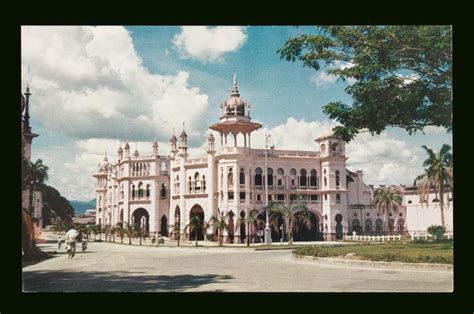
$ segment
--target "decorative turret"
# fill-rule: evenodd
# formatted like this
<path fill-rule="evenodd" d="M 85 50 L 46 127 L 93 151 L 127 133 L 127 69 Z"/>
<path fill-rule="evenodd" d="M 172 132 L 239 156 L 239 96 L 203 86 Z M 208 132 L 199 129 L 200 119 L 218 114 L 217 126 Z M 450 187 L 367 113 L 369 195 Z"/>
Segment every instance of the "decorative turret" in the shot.
<path fill-rule="evenodd" d="M 123 150 L 121 146 L 120 144 L 117 152 L 118 160 L 121 160 L 123 157 Z"/>
<path fill-rule="evenodd" d="M 124 147 L 125 154 L 125 158 L 129 158 L 130 156 L 130 147 L 128 143 L 129 142 L 127 142 Z"/>
<path fill-rule="evenodd" d="M 211 131 L 208 137 L 208 153 L 214 152 L 215 150 L 215 139 L 212 133 Z"/>
<path fill-rule="evenodd" d="M 171 138 L 170 139 L 171 148 L 171 152 L 177 152 L 177 137 L 175 136 L 175 132 L 173 128 L 173 134 Z"/>
<path fill-rule="evenodd" d="M 134 157 L 138 157 L 139 155 L 139 153 L 137 149 L 136 149 L 133 155 Z"/>
<path fill-rule="evenodd" d="M 221 134 L 221 147 L 237 147 L 237 138 L 241 133 L 243 136 L 243 147 L 250 147 L 250 136 L 252 132 L 262 127 L 262 125 L 251 121 L 249 112 L 250 104 L 245 100 L 240 97 L 240 93 L 238 89 L 236 75 L 234 74 L 233 86 L 230 97 L 221 104 L 222 114 L 220 118 L 220 122 L 212 125 L 209 128 Z M 233 145 L 228 145 L 228 136 L 233 135 Z"/>
<path fill-rule="evenodd" d="M 323 157 L 336 156 L 345 157 L 345 141 L 341 139 L 331 132 L 331 133 L 319 137 L 315 140 L 319 146 L 320 156 Z"/>
<path fill-rule="evenodd" d="M 158 144 L 155 137 L 155 140 L 152 146 L 153 150 L 153 155 L 154 157 L 158 156 Z"/>
<path fill-rule="evenodd" d="M 185 130 L 185 125 L 183 121 L 183 129 L 180 135 L 179 152 L 179 154 L 185 157 L 187 156 L 187 134 Z"/>

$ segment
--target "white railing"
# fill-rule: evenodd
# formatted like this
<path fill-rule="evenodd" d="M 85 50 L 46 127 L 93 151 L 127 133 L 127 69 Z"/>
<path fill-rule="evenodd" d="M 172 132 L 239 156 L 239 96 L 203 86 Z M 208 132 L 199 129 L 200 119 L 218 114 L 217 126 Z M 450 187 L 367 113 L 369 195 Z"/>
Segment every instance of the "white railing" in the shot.
<path fill-rule="evenodd" d="M 414 233 L 410 233 L 411 240 L 426 240 L 434 238 L 432 237 L 434 236 L 426 232 L 412 232 Z M 443 237 L 447 239 L 453 239 L 453 232 L 446 232 Z"/>
<path fill-rule="evenodd" d="M 356 235 L 354 231 L 352 235 L 346 235 L 344 236 L 344 240 L 360 241 L 373 241 L 377 242 L 394 241 L 401 241 L 401 235 L 385 235 L 381 236 L 379 235 L 375 236 L 365 235 Z"/>

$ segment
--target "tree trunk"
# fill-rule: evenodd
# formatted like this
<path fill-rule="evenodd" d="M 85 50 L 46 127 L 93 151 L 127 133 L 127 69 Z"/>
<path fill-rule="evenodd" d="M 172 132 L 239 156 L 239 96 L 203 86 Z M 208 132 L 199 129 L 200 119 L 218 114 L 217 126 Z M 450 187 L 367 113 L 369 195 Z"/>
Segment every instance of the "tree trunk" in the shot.
<path fill-rule="evenodd" d="M 441 224 L 444 228 L 445 226 L 444 208 L 444 193 L 442 185 L 440 188 L 440 194 L 439 192 L 440 198 L 439 202 L 440 204 L 441 222 Z"/>
<path fill-rule="evenodd" d="M 247 246 L 250 246 L 250 232 L 249 227 L 250 229 L 250 224 L 247 224 L 247 231 L 246 229 L 247 233 L 246 231 L 247 235 L 247 240 L 246 238 L 247 242 L 246 240 L 247 243 Z"/>
<path fill-rule="evenodd" d="M 129 237 L 129 245 L 133 244 L 132 243 L 132 235 L 130 232 Z"/>

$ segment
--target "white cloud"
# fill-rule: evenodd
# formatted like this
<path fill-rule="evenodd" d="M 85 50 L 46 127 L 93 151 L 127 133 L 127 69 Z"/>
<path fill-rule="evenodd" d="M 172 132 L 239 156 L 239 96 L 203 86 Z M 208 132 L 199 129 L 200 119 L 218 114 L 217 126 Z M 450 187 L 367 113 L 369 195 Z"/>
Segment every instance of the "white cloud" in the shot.
<path fill-rule="evenodd" d="M 35 141 L 33 149 L 33 160 L 41 157 L 50 168 L 48 183 L 56 188 L 69 199 L 90 199 L 94 197 L 95 180 L 92 176 L 106 149 L 110 160 L 115 160 L 119 141 L 129 140 L 133 153 L 136 141 L 141 154 L 151 154 L 151 143 L 156 136 L 160 144 L 159 153 L 168 154 L 168 142 L 174 126 L 180 131 L 183 120 L 186 124 L 186 131 L 190 137 L 199 137 L 207 128 L 205 117 L 208 109 L 208 97 L 197 88 L 188 86 L 189 73 L 181 71 L 174 75 L 163 75 L 151 73 L 144 67 L 127 30 L 122 27 L 51 27 L 30 26 L 22 28 L 22 87 L 24 91 L 27 81 L 31 89 L 31 113 L 34 120 L 44 131 L 52 136 L 58 133 L 69 140 L 62 145 L 42 147 Z"/>
<path fill-rule="evenodd" d="M 411 184 L 416 176 L 422 172 L 421 160 L 424 160 L 424 152 L 419 149 L 419 147 L 412 148 L 404 141 L 395 139 L 385 134 L 377 135 L 373 136 L 368 133 L 360 133 L 353 141 L 346 145 L 347 167 L 352 170 L 362 170 L 364 174 L 364 179 L 367 184 Z M 303 119 L 297 120 L 291 117 L 285 123 L 270 129 L 263 128 L 252 134 L 252 147 L 257 148 L 263 148 L 265 144 L 264 135 L 268 131 L 272 136 L 276 149 L 310 150 L 315 151 L 316 147 L 314 140 L 318 137 L 330 133 L 333 127 L 337 125 L 335 122 L 327 120 L 323 121 L 315 121 L 307 122 Z"/>
<path fill-rule="evenodd" d="M 317 74 L 313 75 L 310 80 L 314 83 L 319 87 L 323 87 L 334 84 L 337 82 L 338 78 L 337 76 L 330 74 L 326 71 L 320 70 Z M 329 65 L 329 69 L 339 69 L 343 70 L 345 69 L 354 67 L 355 65 L 354 63 L 350 62 L 341 61 L 337 60 L 330 67 Z M 355 84 L 356 80 L 352 78 L 348 78 L 346 82 L 350 85 Z"/>
<path fill-rule="evenodd" d="M 192 58 L 204 63 L 209 63 L 222 62 L 224 53 L 236 51 L 246 42 L 247 38 L 245 31 L 245 27 L 237 26 L 219 26 L 215 27 L 199 26 L 183 26 L 180 33 L 175 36 L 173 41 L 174 45 L 181 54 L 181 58 Z"/>
<path fill-rule="evenodd" d="M 447 129 L 443 127 L 437 126 L 428 126 L 423 129 L 423 132 L 426 134 L 432 135 L 443 134 L 447 133 Z"/>
<path fill-rule="evenodd" d="M 328 86 L 326 85 L 331 85 L 337 82 L 337 77 L 324 71 L 321 71 L 311 77 L 311 81 L 317 85 L 319 87 Z"/>
<path fill-rule="evenodd" d="M 45 129 L 75 138 L 119 138 L 133 140 L 149 140 L 155 137 L 161 140 L 168 139 L 173 126 L 179 127 L 184 120 L 189 135 L 200 134 L 206 127 L 204 120 L 208 107 L 208 96 L 200 92 L 198 88 L 188 86 L 189 74 L 182 70 L 174 76 L 150 73 L 144 66 L 133 45 L 132 38 L 124 27 L 22 27 L 22 48 L 23 88 L 29 80 L 33 102 L 32 110 L 35 118 Z"/>

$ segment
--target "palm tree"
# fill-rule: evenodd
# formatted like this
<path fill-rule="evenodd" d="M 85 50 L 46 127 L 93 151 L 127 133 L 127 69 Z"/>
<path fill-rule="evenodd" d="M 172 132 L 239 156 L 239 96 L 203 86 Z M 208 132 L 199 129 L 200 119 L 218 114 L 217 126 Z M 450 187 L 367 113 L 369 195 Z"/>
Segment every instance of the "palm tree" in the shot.
<path fill-rule="evenodd" d="M 252 226 L 255 224 L 259 224 L 264 221 L 258 218 L 258 211 L 255 209 L 253 209 L 249 211 L 245 217 L 240 217 L 237 221 L 236 225 L 236 229 L 242 225 L 246 225 L 246 233 L 247 231 L 246 238 L 246 242 L 247 246 L 250 246 L 250 226 Z"/>
<path fill-rule="evenodd" d="M 177 245 L 179 248 L 180 244 L 180 223 L 178 222 L 173 225 L 173 231 L 177 236 Z"/>
<path fill-rule="evenodd" d="M 117 232 L 118 232 L 121 239 L 121 243 L 123 244 L 123 240 L 125 232 L 125 228 L 124 228 L 122 223 L 117 223 L 116 227 L 115 227 Z"/>
<path fill-rule="evenodd" d="M 446 187 L 448 187 L 448 191 L 452 192 L 453 182 L 453 156 L 450 152 L 452 146 L 444 144 L 438 153 L 434 153 L 433 150 L 428 148 L 424 144 L 423 146 L 429 157 L 424 161 L 423 165 L 425 168 L 425 173 L 417 177 L 414 184 L 417 185 L 421 202 L 425 202 L 428 203 L 428 197 L 431 189 L 434 188 L 435 193 L 435 197 L 439 199 L 440 210 L 441 214 L 441 225 L 445 228 L 444 207 L 444 198 Z"/>
<path fill-rule="evenodd" d="M 126 229 L 126 233 L 129 238 L 129 245 L 133 244 L 132 243 L 132 237 L 134 233 L 134 229 L 132 224 L 128 223 L 127 222 Z"/>
<path fill-rule="evenodd" d="M 293 237 L 294 233 L 298 230 L 298 222 L 302 222 L 309 227 L 311 226 L 310 213 L 307 207 L 306 203 L 301 195 L 297 195 L 294 199 L 290 199 L 290 200 L 287 204 L 283 204 L 274 202 L 269 203 L 269 208 L 272 213 L 272 216 L 275 218 L 279 216 L 283 218 L 286 222 L 288 226 L 289 239 L 288 244 L 291 245 L 293 244 Z M 278 229 L 277 219 L 272 219 L 272 225 Z"/>
<path fill-rule="evenodd" d="M 187 235 L 190 233 L 195 232 L 195 245 L 198 246 L 198 233 L 197 235 L 198 230 L 202 230 L 206 229 L 204 223 L 200 221 L 202 220 L 196 215 L 193 215 L 190 220 L 188 224 L 185 228 L 184 230 L 186 235 Z"/>
<path fill-rule="evenodd" d="M 375 191 L 374 200 L 374 205 L 378 207 L 380 212 L 381 210 L 384 214 L 384 223 L 388 228 L 387 219 L 388 215 L 393 211 L 398 211 L 398 206 L 402 205 L 402 197 L 399 190 L 394 188 L 388 187 L 390 188 L 380 188 Z"/>
<path fill-rule="evenodd" d="M 30 191 L 30 201 L 31 199 L 30 205 L 29 212 L 33 214 L 34 202 L 34 196 L 36 187 L 40 184 L 48 180 L 48 176 L 47 172 L 49 168 L 45 165 L 43 163 L 42 159 L 38 159 L 35 163 L 31 162 L 28 166 L 26 166 L 25 172 L 23 178 L 25 185 L 29 187 Z"/>
<path fill-rule="evenodd" d="M 219 246 L 223 246 L 222 245 L 223 232 L 226 230 L 229 230 L 229 225 L 227 224 L 228 214 L 224 215 L 218 210 L 218 214 L 216 218 L 216 216 L 212 216 L 209 220 L 205 229 L 206 230 L 211 226 L 213 226 L 217 231 L 218 240 Z"/>
<path fill-rule="evenodd" d="M 104 225 L 104 227 L 102 229 L 103 233 L 104 231 L 105 237 L 105 242 L 107 242 L 108 237 L 110 230 L 110 226 L 108 225 Z"/>

